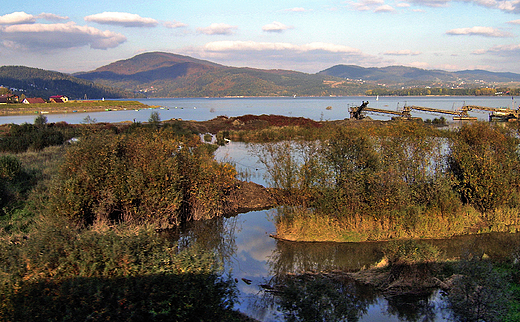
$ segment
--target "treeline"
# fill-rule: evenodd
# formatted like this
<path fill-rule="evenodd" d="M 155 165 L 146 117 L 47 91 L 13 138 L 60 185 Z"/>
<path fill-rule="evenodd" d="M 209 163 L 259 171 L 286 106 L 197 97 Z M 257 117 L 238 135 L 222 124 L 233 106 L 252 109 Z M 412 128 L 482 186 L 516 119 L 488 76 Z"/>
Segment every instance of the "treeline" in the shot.
<path fill-rule="evenodd" d="M 414 88 L 392 89 L 383 88 L 371 89 L 366 91 L 365 94 L 369 96 L 374 96 L 378 95 L 385 96 L 416 96 L 437 95 L 442 96 L 442 95 L 465 96 L 493 96 L 497 95 L 512 96 L 518 96 L 520 93 L 520 88 L 500 88 L 502 87 L 492 88 L 487 87 L 479 88 L 442 88 L 440 87 L 434 88 L 416 87 Z"/>
<path fill-rule="evenodd" d="M 39 69 L 21 66 L 0 66 L 0 85 L 14 89 L 14 93 L 18 95 L 23 94 L 28 97 L 40 97 L 47 98 L 53 95 L 64 95 L 72 99 L 83 99 L 85 95 L 89 98 L 121 98 L 136 97 L 136 94 L 123 90 L 98 84 L 71 76 L 66 74 Z"/>
<path fill-rule="evenodd" d="M 517 215 L 520 204 L 519 176 L 520 162 L 518 149 L 518 127 L 501 127 L 479 122 L 464 125 L 454 130 L 440 130 L 417 122 L 398 122 L 385 125 L 362 125 L 337 127 L 313 141 L 294 140 L 263 144 L 257 153 L 265 165 L 273 187 L 288 191 L 287 200 L 292 206 L 281 209 L 277 222 L 278 237 L 294 240 L 320 240 L 353 241 L 429 237 L 434 238 L 489 231 L 516 231 L 520 224 L 520 219 Z"/>

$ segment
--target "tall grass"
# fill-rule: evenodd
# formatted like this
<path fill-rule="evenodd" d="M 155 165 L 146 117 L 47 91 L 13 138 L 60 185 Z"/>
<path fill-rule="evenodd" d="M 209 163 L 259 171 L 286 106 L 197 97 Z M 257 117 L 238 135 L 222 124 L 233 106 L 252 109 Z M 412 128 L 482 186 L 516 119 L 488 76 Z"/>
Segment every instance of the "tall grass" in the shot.
<path fill-rule="evenodd" d="M 517 150 L 519 141 L 513 130 L 479 122 L 468 124 L 450 132 L 414 122 L 398 122 L 380 126 L 371 125 L 334 128 L 319 140 L 290 140 L 266 144 L 257 154 L 266 167 L 268 179 L 272 186 L 290 191 L 288 200 L 300 205 L 280 212 L 277 228 L 278 237 L 296 240 L 327 240 L 344 241 L 447 237 L 455 235 L 492 231 L 514 231 L 518 230 L 518 177 L 520 162 Z"/>

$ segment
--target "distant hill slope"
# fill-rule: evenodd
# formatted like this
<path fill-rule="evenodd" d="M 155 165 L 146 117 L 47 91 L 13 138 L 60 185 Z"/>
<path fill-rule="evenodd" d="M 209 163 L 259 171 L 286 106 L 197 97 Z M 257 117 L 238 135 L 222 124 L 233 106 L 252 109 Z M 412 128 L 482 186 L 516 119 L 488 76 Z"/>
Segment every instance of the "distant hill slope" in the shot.
<path fill-rule="evenodd" d="M 96 69 L 92 72 L 110 72 L 122 75 L 130 75 L 174 66 L 179 65 L 189 64 L 194 67 L 199 66 L 218 68 L 225 67 L 221 65 L 207 61 L 197 59 L 187 56 L 162 52 L 148 52 L 135 56 L 132 58 L 124 60 L 120 60 L 105 66 Z"/>
<path fill-rule="evenodd" d="M 358 86 L 343 86 L 336 84 L 337 79 L 326 75 L 310 74 L 285 70 L 265 70 L 249 68 L 235 68 L 189 57 L 169 53 L 157 52 L 152 52 L 138 55 L 129 59 L 118 61 L 90 72 L 78 73 L 74 76 L 102 84 L 145 93 L 149 96 L 166 97 L 265 96 L 322 95 L 351 95 L 360 93 Z"/>
<path fill-rule="evenodd" d="M 129 59 L 117 61 L 89 72 L 78 73 L 74 76 L 93 82 L 134 92 L 139 92 L 151 97 L 204 97 L 233 96 L 293 96 L 363 95 L 369 91 L 377 88 L 388 90 L 406 88 L 436 87 L 441 88 L 476 88 L 495 85 L 500 82 L 520 82 L 520 74 L 508 73 L 496 73 L 478 70 L 472 71 L 449 72 L 440 70 L 430 70 L 400 66 L 392 66 L 381 68 L 367 68 L 351 65 L 337 65 L 315 74 L 310 74 L 286 70 L 268 70 L 230 67 L 191 57 L 162 52 L 150 52 L 135 56 Z"/>
<path fill-rule="evenodd" d="M 362 79 L 368 81 L 383 82 L 392 84 L 399 83 L 408 83 L 419 82 L 423 83 L 432 82 L 460 82 L 462 81 L 470 83 L 484 82 L 488 83 L 495 82 L 515 82 L 520 81 L 520 74 L 492 72 L 480 70 L 470 70 L 454 72 L 450 72 L 439 70 L 427 70 L 418 68 L 399 66 L 394 66 L 379 68 L 364 68 L 359 66 L 349 65 L 336 65 L 320 72 L 319 74 L 344 78 L 355 79 Z"/>
<path fill-rule="evenodd" d="M 453 73 L 461 78 L 479 80 L 488 81 L 488 82 L 492 81 L 499 82 L 520 82 L 520 74 L 513 73 L 507 72 L 493 72 L 482 70 L 467 70 L 463 71 L 458 71 Z"/>
<path fill-rule="evenodd" d="M 53 95 L 64 95 L 72 99 L 82 99 L 86 96 L 91 99 L 102 98 L 117 98 L 132 97 L 136 94 L 127 91 L 93 83 L 92 81 L 77 78 L 67 74 L 22 66 L 0 66 L 0 85 L 10 88 L 15 88 L 14 92 L 19 95 L 23 94 L 27 97 L 41 97 L 46 99 Z"/>
<path fill-rule="evenodd" d="M 362 95 L 379 92 L 390 95 L 428 95 L 417 90 L 433 87 L 442 88 L 480 88 L 500 84 L 506 87 L 515 86 L 513 82 L 520 82 L 520 74 L 508 73 L 500 73 L 478 70 L 451 72 L 400 66 L 393 66 L 381 68 L 367 68 L 351 65 L 337 65 L 315 74 L 311 74 L 287 70 L 270 70 L 230 67 L 191 57 L 161 52 L 151 52 L 138 55 L 129 59 L 117 61 L 89 72 L 83 72 L 72 75 L 21 66 L 0 66 L 0 85 L 18 89 L 17 94 L 24 94 L 28 97 L 46 97 L 59 94 L 75 99 L 87 97 L 91 99 L 100 98 L 147 97 L 212 97 L 235 96 L 296 96 Z M 415 90 L 401 93 L 393 93 L 404 88 L 412 88 Z M 468 95 L 472 92 L 468 91 L 457 95 Z"/>

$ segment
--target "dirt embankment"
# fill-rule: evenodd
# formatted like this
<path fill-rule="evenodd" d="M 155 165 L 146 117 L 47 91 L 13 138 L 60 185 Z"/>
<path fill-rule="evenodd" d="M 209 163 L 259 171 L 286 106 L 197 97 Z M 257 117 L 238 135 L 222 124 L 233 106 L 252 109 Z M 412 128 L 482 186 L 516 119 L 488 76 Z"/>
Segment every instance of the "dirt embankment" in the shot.
<path fill-rule="evenodd" d="M 258 130 L 274 126 L 276 127 L 289 126 L 311 127 L 318 128 L 323 126 L 322 123 L 307 118 L 299 117 L 289 117 L 278 115 L 245 115 L 243 116 L 233 117 L 219 116 L 213 119 L 206 121 L 184 121 L 185 126 L 190 129 L 200 133 L 210 133 L 215 134 L 221 131 L 242 130 Z"/>
<path fill-rule="evenodd" d="M 267 188 L 255 183 L 251 182 L 239 181 L 235 187 L 230 193 L 227 199 L 227 202 L 225 206 L 227 215 L 229 215 L 251 211 L 273 208 L 279 204 L 276 193 L 273 189 Z"/>

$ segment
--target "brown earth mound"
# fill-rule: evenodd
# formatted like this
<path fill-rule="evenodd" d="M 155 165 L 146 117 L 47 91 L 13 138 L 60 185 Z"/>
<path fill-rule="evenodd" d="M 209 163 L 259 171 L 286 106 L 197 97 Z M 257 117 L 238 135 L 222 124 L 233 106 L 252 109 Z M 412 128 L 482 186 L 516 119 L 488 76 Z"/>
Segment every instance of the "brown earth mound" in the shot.
<path fill-rule="evenodd" d="M 272 126 L 276 126 L 280 127 L 285 126 L 292 126 L 311 127 L 318 128 L 322 126 L 322 123 L 307 118 L 299 117 L 289 117 L 278 115 L 267 115 L 248 115 L 233 117 L 219 116 L 213 119 L 206 121 L 185 121 L 185 125 L 192 130 L 202 133 L 210 133 L 215 134 L 220 131 L 231 130 L 257 130 L 267 128 Z"/>

